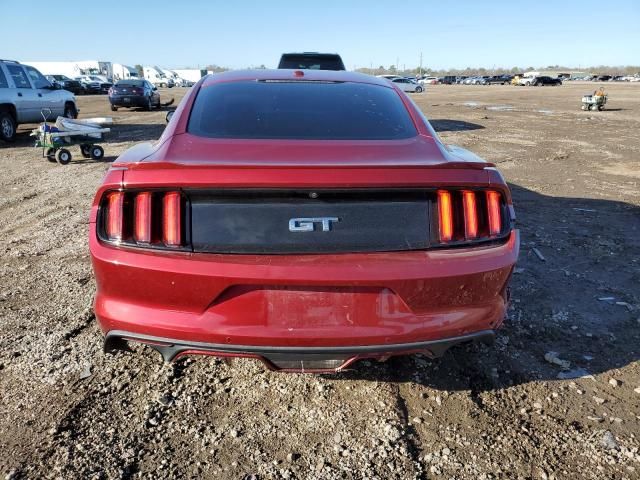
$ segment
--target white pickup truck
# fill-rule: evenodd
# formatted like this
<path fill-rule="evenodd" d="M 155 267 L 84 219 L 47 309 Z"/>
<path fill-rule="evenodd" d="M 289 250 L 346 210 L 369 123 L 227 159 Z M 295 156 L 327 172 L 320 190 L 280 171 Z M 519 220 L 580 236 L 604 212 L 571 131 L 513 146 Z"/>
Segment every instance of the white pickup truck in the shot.
<path fill-rule="evenodd" d="M 61 89 L 59 85 L 51 83 L 34 67 L 14 61 L 0 59 L 0 139 L 11 143 L 15 138 L 17 125 L 27 123 L 37 123 L 43 120 L 41 113 L 43 109 L 50 110 L 49 117 L 54 119 L 59 116 L 70 118 L 77 118 L 78 110 L 75 97 L 71 92 Z"/>

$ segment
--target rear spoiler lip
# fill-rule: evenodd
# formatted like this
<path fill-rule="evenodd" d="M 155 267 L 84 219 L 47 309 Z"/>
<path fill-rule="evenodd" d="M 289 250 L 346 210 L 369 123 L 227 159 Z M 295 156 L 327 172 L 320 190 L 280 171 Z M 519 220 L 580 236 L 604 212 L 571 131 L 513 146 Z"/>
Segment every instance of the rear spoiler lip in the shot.
<path fill-rule="evenodd" d="M 150 170 L 165 169 L 169 170 L 179 168 L 195 169 L 200 168 L 225 169 L 251 168 L 262 169 L 283 168 L 295 170 L 302 169 L 334 169 L 338 170 L 345 169 L 389 170 L 406 169 L 456 169 L 483 170 L 489 168 L 495 168 L 495 164 L 482 161 L 477 162 L 461 161 L 444 161 L 440 163 L 420 163 L 420 159 L 413 163 L 384 164 L 380 163 L 338 163 L 330 162 L 318 163 L 246 161 L 219 161 L 213 162 L 188 160 L 169 160 L 118 162 L 114 163 L 112 168 L 124 168 L 130 170 Z"/>

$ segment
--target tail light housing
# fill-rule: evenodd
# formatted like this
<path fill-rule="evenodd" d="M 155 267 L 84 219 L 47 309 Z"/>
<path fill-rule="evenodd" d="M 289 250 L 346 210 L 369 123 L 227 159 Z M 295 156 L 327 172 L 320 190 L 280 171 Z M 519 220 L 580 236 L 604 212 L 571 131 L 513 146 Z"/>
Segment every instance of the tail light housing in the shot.
<path fill-rule="evenodd" d="M 105 242 L 118 245 L 149 248 L 177 250 L 190 250 L 189 235 L 186 227 L 188 211 L 186 198 L 179 191 L 153 190 L 143 190 L 141 191 L 109 191 L 104 195 L 100 205 L 98 220 L 98 237 Z"/>
<path fill-rule="evenodd" d="M 437 191 L 434 207 L 432 211 L 435 218 L 432 222 L 432 246 L 454 246 L 504 239 L 511 229 L 511 222 L 505 196 L 499 190 L 485 189 L 442 189 Z"/>

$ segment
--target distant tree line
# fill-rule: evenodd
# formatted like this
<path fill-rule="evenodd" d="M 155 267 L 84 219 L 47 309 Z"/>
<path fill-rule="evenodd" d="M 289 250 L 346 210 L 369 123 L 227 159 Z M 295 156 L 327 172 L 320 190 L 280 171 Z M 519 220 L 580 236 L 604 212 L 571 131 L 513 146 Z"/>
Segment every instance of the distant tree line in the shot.
<path fill-rule="evenodd" d="M 544 67 L 520 67 L 516 66 L 511 68 L 499 67 L 494 68 L 476 67 L 468 67 L 464 69 L 431 69 L 427 67 L 422 67 L 422 74 L 430 76 L 459 75 L 471 76 L 478 75 L 489 75 L 512 74 L 522 73 L 527 71 L 544 70 L 550 70 L 582 71 L 591 73 L 615 75 L 632 75 L 640 72 L 640 66 L 608 66 L 604 65 L 585 67 L 570 67 L 559 65 L 552 65 Z M 363 73 L 375 75 L 394 74 L 406 76 L 414 76 L 420 73 L 420 68 L 416 67 L 411 69 L 398 69 L 394 64 L 387 67 L 381 65 L 377 68 L 357 68 L 356 71 Z"/>

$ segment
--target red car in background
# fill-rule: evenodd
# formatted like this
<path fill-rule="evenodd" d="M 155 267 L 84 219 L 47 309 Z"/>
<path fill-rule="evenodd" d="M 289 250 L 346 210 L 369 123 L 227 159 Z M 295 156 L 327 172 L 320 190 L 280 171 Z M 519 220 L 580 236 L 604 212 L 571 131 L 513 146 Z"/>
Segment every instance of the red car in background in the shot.
<path fill-rule="evenodd" d="M 518 255 L 519 239 L 509 188 L 495 167 L 463 149 L 444 145 L 411 99 L 387 80 L 343 71 L 260 70 L 231 72 L 202 78 L 184 98 L 158 142 L 134 146 L 113 163 L 95 197 L 90 219 L 90 250 L 97 283 L 95 313 L 105 338 L 105 350 L 125 348 L 128 341 L 142 342 L 158 350 L 167 361 L 186 354 L 259 358 L 270 368 L 291 371 L 337 371 L 359 359 L 420 352 L 436 357 L 457 343 L 492 340 L 506 313 L 508 283 Z"/>

